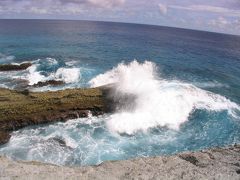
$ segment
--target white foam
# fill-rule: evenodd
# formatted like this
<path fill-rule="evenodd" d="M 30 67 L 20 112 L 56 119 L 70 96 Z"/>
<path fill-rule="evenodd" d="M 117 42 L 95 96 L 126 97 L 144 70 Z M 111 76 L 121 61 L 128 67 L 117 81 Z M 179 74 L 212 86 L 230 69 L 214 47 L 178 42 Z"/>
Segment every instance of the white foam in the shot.
<path fill-rule="evenodd" d="M 75 60 L 71 60 L 73 61 L 69 61 L 65 62 L 66 65 L 71 67 L 78 64 L 79 62 Z"/>
<path fill-rule="evenodd" d="M 41 81 L 43 81 L 52 80 L 52 79 L 64 81 L 66 83 L 75 83 L 79 81 L 80 79 L 80 69 L 78 68 L 60 68 L 55 72 L 53 72 L 48 75 L 43 75 L 40 73 L 42 72 L 37 70 L 39 64 L 34 64 L 27 69 L 27 73 L 25 75 L 21 75 L 20 79 L 25 79 L 29 81 L 29 85 L 33 85 Z M 56 62 L 50 59 L 49 58 L 50 63 L 49 61 L 50 64 L 55 64 Z"/>
<path fill-rule="evenodd" d="M 56 78 L 60 80 L 62 80 L 66 83 L 74 83 L 79 81 L 80 75 L 80 69 L 76 68 L 59 68 L 56 73 L 55 75 L 55 79 Z"/>
<path fill-rule="evenodd" d="M 48 58 L 50 57 L 46 58 L 45 62 L 46 60 L 47 62 L 47 64 L 52 65 L 57 65 L 58 63 L 58 61 L 56 59 L 52 58 Z M 40 61 L 40 60 L 41 59 L 37 60 Z"/>
<path fill-rule="evenodd" d="M 29 81 L 29 85 L 33 85 L 41 81 L 45 81 L 47 78 L 44 76 L 40 74 L 41 73 L 37 71 L 37 65 L 33 65 L 31 66 L 27 69 L 29 73 L 26 75 L 26 79 Z"/>
<path fill-rule="evenodd" d="M 224 87 L 225 88 L 229 88 L 229 85 L 220 83 L 216 81 L 212 82 L 206 82 L 200 83 L 198 82 L 193 84 L 196 85 L 197 87 L 204 88 L 220 88 Z"/>
<path fill-rule="evenodd" d="M 182 123 L 187 121 L 190 114 L 196 109 L 205 109 L 211 111 L 216 111 L 227 110 L 229 114 L 234 115 L 234 110 L 236 109 L 240 110 L 238 105 L 222 96 L 198 88 L 193 85 L 184 83 L 177 81 L 169 81 L 161 79 L 156 76 L 156 67 L 154 63 L 147 61 L 143 63 L 138 63 L 136 60 L 128 64 L 121 63 L 115 68 L 103 74 L 101 74 L 91 80 L 90 83 L 92 87 L 100 86 L 112 83 L 116 83 L 115 87 L 116 91 L 114 95 L 116 97 L 122 96 L 122 94 L 132 94 L 136 96 L 135 107 L 131 110 L 120 110 L 111 116 L 107 122 L 108 127 L 114 132 L 132 134 L 140 130 L 146 131 L 150 128 L 160 126 L 166 126 L 173 129 L 178 129 Z"/>

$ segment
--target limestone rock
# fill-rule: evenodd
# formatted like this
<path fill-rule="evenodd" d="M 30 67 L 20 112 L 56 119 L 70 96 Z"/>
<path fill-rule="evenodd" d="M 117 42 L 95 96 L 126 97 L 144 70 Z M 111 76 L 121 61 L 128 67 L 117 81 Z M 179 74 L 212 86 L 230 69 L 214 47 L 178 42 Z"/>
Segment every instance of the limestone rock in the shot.
<path fill-rule="evenodd" d="M 193 179 L 215 180 L 213 179 L 224 180 L 240 180 L 240 145 L 236 145 L 224 148 L 214 148 L 197 152 L 186 152 L 170 156 L 162 156 L 146 158 L 140 158 L 128 160 L 105 162 L 97 166 L 77 167 L 64 167 L 36 162 L 26 162 L 18 161 L 18 162 L 10 160 L 4 157 L 0 157 L 0 179 L 13 179 L 17 177 L 17 179 L 93 179 L 104 180 L 109 179 L 113 180 L 124 179 L 141 179 L 145 180 L 152 179 L 162 179 L 166 180 L 171 179 L 184 179 L 188 180 Z"/>

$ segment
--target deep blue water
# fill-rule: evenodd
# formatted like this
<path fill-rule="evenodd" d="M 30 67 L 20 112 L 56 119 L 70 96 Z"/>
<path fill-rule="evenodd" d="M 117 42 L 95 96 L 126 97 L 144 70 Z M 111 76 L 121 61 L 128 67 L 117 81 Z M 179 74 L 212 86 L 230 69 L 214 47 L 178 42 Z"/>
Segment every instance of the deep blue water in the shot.
<path fill-rule="evenodd" d="M 184 94 L 187 90 L 184 84 L 190 84 L 197 88 L 228 99 L 230 103 L 220 98 L 216 106 L 211 100 L 219 97 L 209 97 L 205 94 L 199 99 L 210 99 L 209 108 L 197 108 L 202 103 L 197 100 L 185 122 L 177 129 L 169 128 L 167 123 L 162 126 L 158 124 L 143 131 L 139 128 L 136 132 L 129 134 L 114 132 L 106 123 L 112 115 L 106 115 L 102 117 L 72 120 L 66 123 L 59 123 L 38 127 L 32 127 L 14 132 L 11 141 L 0 148 L 0 153 L 18 159 L 37 160 L 59 164 L 83 165 L 90 164 L 97 164 L 103 161 L 125 159 L 141 156 L 149 156 L 174 153 L 189 150 L 196 150 L 208 147 L 226 145 L 240 142 L 240 115 L 238 107 L 240 103 L 240 37 L 237 36 L 165 27 L 118 23 L 102 22 L 72 21 L 34 20 L 0 20 L 0 63 L 20 63 L 26 61 L 31 61 L 36 69 L 28 70 L 22 72 L 0 73 L 0 86 L 10 88 L 18 88 L 19 79 L 38 81 L 53 78 L 66 80 L 66 85 L 57 88 L 90 87 L 89 81 L 98 75 L 112 69 L 122 62 L 129 63 L 136 59 L 140 64 L 147 60 L 155 64 L 158 79 L 173 82 L 177 81 L 178 85 L 168 84 L 158 91 L 165 89 L 173 94 L 179 91 L 181 98 L 186 101 L 193 97 L 188 97 L 188 93 Z M 159 118 L 163 118 L 161 113 L 165 113 L 168 120 L 171 111 L 171 104 L 165 104 L 170 110 L 163 109 L 159 106 L 155 107 L 159 114 Z M 57 137 L 64 140 L 69 147 L 63 147 L 50 138 Z M 184 104 L 172 100 L 172 105 L 178 109 L 184 109 Z M 56 90 L 53 86 L 34 90 Z M 196 93 L 194 97 L 198 98 L 199 89 L 192 89 Z M 224 108 L 218 109 L 222 102 Z M 183 87 L 183 91 L 178 90 Z M 177 116 L 174 120 L 178 121 Z M 233 112 L 233 116 L 229 111 Z"/>

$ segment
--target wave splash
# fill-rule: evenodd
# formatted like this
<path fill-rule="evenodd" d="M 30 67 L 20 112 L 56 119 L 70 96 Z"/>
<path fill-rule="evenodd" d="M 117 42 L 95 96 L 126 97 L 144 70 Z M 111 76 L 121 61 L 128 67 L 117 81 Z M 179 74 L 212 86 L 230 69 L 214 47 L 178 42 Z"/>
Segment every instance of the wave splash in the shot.
<path fill-rule="evenodd" d="M 113 83 L 115 88 L 114 97 L 118 98 L 126 94 L 131 94 L 135 96 L 134 108 L 127 110 L 124 108 L 120 109 L 109 118 L 106 123 L 109 129 L 113 132 L 131 134 L 133 134 L 140 130 L 146 131 L 150 128 L 157 127 L 157 126 L 166 127 L 177 130 L 179 129 L 181 124 L 187 121 L 191 113 L 196 109 L 204 109 L 210 111 L 219 111 L 226 110 L 231 115 L 236 117 L 235 110 L 240 110 L 240 107 L 235 103 L 220 95 L 207 91 L 201 89 L 191 84 L 184 83 L 179 81 L 171 81 L 163 79 L 157 75 L 156 66 L 153 62 L 147 61 L 140 63 L 135 60 L 128 64 L 121 63 L 116 67 L 111 70 L 97 76 L 89 82 L 92 87 L 95 87 Z"/>
<path fill-rule="evenodd" d="M 38 60 L 32 63 L 34 64 L 26 70 L 28 70 L 28 73 L 23 77 L 22 78 L 27 80 L 29 81 L 29 85 L 33 85 L 41 81 L 45 81 L 54 79 L 55 80 L 60 80 L 65 82 L 66 83 L 75 83 L 79 81 L 80 79 L 80 70 L 79 68 L 61 67 L 58 61 L 52 58 L 46 58 L 44 61 Z"/>

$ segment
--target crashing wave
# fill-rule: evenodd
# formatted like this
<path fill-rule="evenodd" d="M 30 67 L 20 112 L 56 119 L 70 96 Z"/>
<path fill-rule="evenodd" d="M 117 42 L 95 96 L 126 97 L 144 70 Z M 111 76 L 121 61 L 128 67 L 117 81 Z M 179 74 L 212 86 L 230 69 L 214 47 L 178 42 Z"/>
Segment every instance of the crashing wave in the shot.
<path fill-rule="evenodd" d="M 130 109 L 122 108 L 112 115 L 107 122 L 107 126 L 114 132 L 132 134 L 140 130 L 146 131 L 150 128 L 161 126 L 166 126 L 173 129 L 179 129 L 180 125 L 188 120 L 191 113 L 196 109 L 204 109 L 210 111 L 219 111 L 226 110 L 230 115 L 235 116 L 235 109 L 240 110 L 240 107 L 235 103 L 222 96 L 199 88 L 191 84 L 184 83 L 179 81 L 170 81 L 162 79 L 157 76 L 155 64 L 149 61 L 145 61 L 144 63 L 140 63 L 135 60 L 128 64 L 121 63 L 116 67 L 111 70 L 97 76 L 89 82 L 92 87 L 100 86 L 114 83 L 115 85 L 114 97 L 117 98 L 121 97 L 125 94 L 131 94 L 135 96 L 134 103 L 133 102 L 134 107 Z"/>

